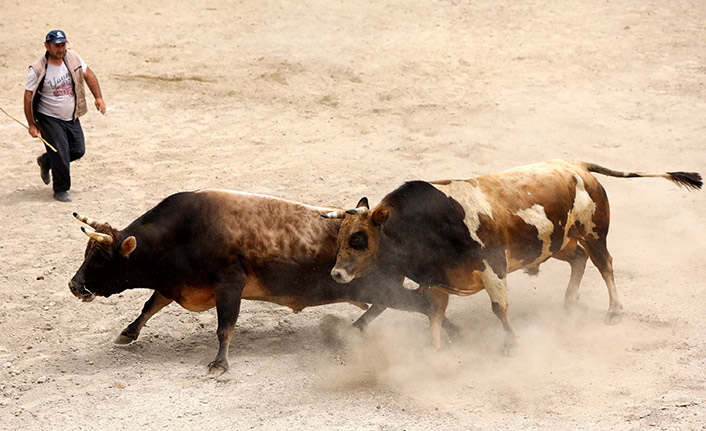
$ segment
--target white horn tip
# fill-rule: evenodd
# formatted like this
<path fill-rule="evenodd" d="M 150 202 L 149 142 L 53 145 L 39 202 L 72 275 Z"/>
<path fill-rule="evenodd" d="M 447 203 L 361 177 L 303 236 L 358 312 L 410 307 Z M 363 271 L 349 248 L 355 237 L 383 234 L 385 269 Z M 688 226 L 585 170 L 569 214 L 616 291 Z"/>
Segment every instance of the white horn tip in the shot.
<path fill-rule="evenodd" d="M 341 210 L 337 210 L 327 213 L 321 214 L 321 217 L 332 219 L 345 218 L 346 214 L 345 211 Z"/>

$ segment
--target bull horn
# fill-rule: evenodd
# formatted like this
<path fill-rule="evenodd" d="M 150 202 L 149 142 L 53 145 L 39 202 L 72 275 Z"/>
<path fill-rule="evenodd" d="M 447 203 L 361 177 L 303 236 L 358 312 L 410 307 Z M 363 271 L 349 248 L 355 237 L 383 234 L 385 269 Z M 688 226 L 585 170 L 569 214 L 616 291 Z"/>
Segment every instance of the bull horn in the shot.
<path fill-rule="evenodd" d="M 93 219 L 90 218 L 79 214 L 75 212 L 72 215 L 80 221 L 88 225 L 94 229 L 96 229 L 102 224 Z"/>
<path fill-rule="evenodd" d="M 348 214 L 363 214 L 368 212 L 369 210 L 370 209 L 365 206 L 361 206 L 354 209 L 348 210 L 345 212 Z"/>
<path fill-rule="evenodd" d="M 112 236 L 105 234 L 97 232 L 93 232 L 89 231 L 84 227 L 81 227 L 81 230 L 88 236 L 96 241 L 100 243 L 105 243 L 106 245 L 110 245 L 114 242 Z"/>
<path fill-rule="evenodd" d="M 326 218 L 332 219 L 345 218 L 346 214 L 346 211 L 342 210 L 337 210 L 327 213 L 321 214 L 321 217 Z"/>

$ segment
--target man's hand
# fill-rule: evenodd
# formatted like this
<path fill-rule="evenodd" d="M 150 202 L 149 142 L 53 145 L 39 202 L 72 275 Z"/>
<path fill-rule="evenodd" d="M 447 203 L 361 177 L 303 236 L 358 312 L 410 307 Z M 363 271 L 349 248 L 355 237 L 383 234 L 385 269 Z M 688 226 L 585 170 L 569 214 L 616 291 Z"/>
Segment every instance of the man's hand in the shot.
<path fill-rule="evenodd" d="M 96 76 L 89 66 L 84 73 L 84 79 L 95 99 L 95 105 L 97 109 L 100 113 L 104 115 L 106 111 L 106 105 L 103 99 L 98 80 Z"/>
<path fill-rule="evenodd" d="M 39 135 L 39 131 L 38 127 L 34 124 L 31 124 L 28 128 L 29 133 L 33 138 L 37 138 Z"/>
<path fill-rule="evenodd" d="M 95 105 L 97 109 L 100 113 L 104 115 L 106 111 L 106 105 L 103 99 L 101 98 L 96 98 L 95 101 Z"/>

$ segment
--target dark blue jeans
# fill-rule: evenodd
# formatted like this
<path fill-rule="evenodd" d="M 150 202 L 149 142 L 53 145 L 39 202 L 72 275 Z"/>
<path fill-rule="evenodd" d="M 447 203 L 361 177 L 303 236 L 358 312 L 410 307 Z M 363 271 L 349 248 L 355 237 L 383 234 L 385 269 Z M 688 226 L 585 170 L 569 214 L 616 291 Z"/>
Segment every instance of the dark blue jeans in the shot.
<path fill-rule="evenodd" d="M 36 121 L 42 137 L 53 146 L 57 149 L 57 153 L 47 147 L 46 153 L 40 156 L 39 162 L 43 166 L 47 166 L 51 168 L 53 183 L 53 189 L 55 193 L 63 192 L 69 190 L 71 186 L 70 169 L 70 162 L 80 158 L 85 154 L 85 143 L 82 128 L 79 120 L 71 121 L 65 121 L 38 113 L 36 113 Z"/>

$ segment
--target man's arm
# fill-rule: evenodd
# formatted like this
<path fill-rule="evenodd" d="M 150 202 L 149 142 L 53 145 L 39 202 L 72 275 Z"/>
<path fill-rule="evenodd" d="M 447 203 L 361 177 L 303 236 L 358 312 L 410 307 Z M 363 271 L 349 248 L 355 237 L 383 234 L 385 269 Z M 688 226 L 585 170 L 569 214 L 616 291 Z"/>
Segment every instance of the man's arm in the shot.
<path fill-rule="evenodd" d="M 30 135 L 35 138 L 39 135 L 39 130 L 35 122 L 31 111 L 32 99 L 32 91 L 25 90 L 24 99 L 24 110 L 25 116 L 28 122 L 29 127 L 28 127 Z"/>
<path fill-rule="evenodd" d="M 97 78 L 93 71 L 88 67 L 84 74 L 84 79 L 95 99 L 95 105 L 101 114 L 105 114 L 106 110 L 106 106 L 103 100 L 101 91 L 99 83 Z"/>

